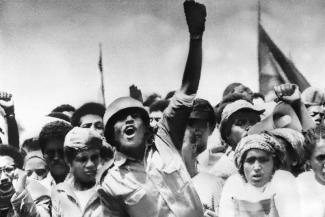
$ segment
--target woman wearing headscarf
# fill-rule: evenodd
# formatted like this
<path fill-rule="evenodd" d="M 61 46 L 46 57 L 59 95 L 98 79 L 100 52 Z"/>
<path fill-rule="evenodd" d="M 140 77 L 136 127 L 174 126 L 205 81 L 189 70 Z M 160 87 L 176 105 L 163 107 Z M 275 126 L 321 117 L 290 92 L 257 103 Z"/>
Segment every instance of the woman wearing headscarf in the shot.
<path fill-rule="evenodd" d="M 231 176 L 226 182 L 221 196 L 219 213 L 219 217 L 235 217 L 248 216 L 261 217 L 265 216 L 272 217 L 286 217 L 299 216 L 299 212 L 295 212 L 299 206 L 298 193 L 295 183 L 294 175 L 286 171 L 279 170 L 284 160 L 285 152 L 284 147 L 277 142 L 273 137 L 265 133 L 261 134 L 249 135 L 241 140 L 235 150 L 235 163 L 239 173 Z"/>
<path fill-rule="evenodd" d="M 325 126 L 319 124 L 315 129 L 309 130 L 306 134 L 305 139 L 306 137 L 305 150 L 307 163 L 311 168 L 312 170 L 303 173 L 299 175 L 297 179 L 297 183 L 301 204 L 301 210 L 302 216 L 307 217 L 325 217 L 325 139 Z"/>

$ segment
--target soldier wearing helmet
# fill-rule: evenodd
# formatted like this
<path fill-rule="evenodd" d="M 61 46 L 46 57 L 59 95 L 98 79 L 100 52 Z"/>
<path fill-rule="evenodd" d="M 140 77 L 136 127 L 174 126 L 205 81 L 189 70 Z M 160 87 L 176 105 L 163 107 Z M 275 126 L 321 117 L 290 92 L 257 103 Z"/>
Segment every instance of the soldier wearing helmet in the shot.
<path fill-rule="evenodd" d="M 114 164 L 100 177 L 98 190 L 103 206 L 103 216 L 131 216 L 135 217 L 142 216 L 190 216 L 203 216 L 203 206 L 192 183 L 180 153 L 182 148 L 184 133 L 198 87 L 200 76 L 202 60 L 202 37 L 206 14 L 205 6 L 193 1 L 185 1 L 184 8 L 190 34 L 190 48 L 182 82 L 181 90 L 174 95 L 164 113 L 162 119 L 158 124 L 158 131 L 153 135 L 150 125 L 148 113 L 140 102 L 129 97 L 118 98 L 109 105 L 104 116 L 104 135 L 108 142 L 116 148 Z"/>

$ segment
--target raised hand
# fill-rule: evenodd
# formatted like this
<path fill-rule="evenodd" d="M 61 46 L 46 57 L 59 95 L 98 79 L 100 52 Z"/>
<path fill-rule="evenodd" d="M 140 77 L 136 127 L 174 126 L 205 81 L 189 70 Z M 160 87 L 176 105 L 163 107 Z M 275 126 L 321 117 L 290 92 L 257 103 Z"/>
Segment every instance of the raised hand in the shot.
<path fill-rule="evenodd" d="M 12 94 L 9 93 L 4 91 L 0 91 L 0 105 L 5 112 L 7 116 L 8 115 L 15 113 L 14 112 L 14 103 L 13 99 Z"/>
<path fill-rule="evenodd" d="M 288 83 L 289 84 L 284 84 L 274 87 L 274 89 L 275 93 L 278 98 L 278 99 L 290 104 L 294 102 L 296 102 L 300 100 L 301 96 L 301 94 L 297 85 Z"/>
<path fill-rule="evenodd" d="M 136 86 L 134 84 L 129 87 L 130 97 L 134 98 L 135 99 L 141 101 L 139 102 L 143 102 L 143 98 L 141 90 Z"/>
<path fill-rule="evenodd" d="M 205 23 L 206 17 L 207 15 L 205 6 L 192 0 L 186 0 L 183 5 L 187 23 L 191 37 L 194 38 L 201 38 L 205 29 Z"/>
<path fill-rule="evenodd" d="M 22 170 L 17 168 L 14 172 L 14 176 L 13 185 L 15 189 L 16 194 L 18 194 L 18 195 L 23 192 L 23 191 L 26 187 L 27 183 L 27 174 L 26 172 Z"/>

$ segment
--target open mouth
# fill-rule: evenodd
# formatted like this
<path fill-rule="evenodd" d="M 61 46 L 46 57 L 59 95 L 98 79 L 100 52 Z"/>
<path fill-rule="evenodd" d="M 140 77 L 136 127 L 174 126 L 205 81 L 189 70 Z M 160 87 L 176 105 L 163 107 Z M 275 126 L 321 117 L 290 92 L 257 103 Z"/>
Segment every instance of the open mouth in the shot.
<path fill-rule="evenodd" d="M 258 182 L 259 181 L 261 180 L 263 176 L 261 175 L 263 174 L 256 174 L 252 176 L 252 178 L 253 180 Z"/>
<path fill-rule="evenodd" d="M 128 138 L 130 138 L 134 136 L 136 131 L 136 129 L 132 124 L 131 126 L 127 126 L 124 131 L 124 132 Z"/>

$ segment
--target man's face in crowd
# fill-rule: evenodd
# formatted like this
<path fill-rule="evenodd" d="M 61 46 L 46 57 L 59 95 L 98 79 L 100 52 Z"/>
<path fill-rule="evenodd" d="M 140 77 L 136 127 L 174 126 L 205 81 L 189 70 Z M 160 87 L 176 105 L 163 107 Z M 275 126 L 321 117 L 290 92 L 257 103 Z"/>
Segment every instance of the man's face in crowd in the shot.
<path fill-rule="evenodd" d="M 15 164 L 14 159 L 8 156 L 0 156 L 0 193 L 3 194 L 12 190 L 13 186 L 12 184 L 14 177 Z"/>
<path fill-rule="evenodd" d="M 254 111 L 248 110 L 239 110 L 230 116 L 229 121 L 230 125 L 231 123 L 230 133 L 228 137 L 228 139 L 233 147 L 234 148 L 239 142 L 242 138 L 248 135 L 248 132 L 250 128 L 258 122 L 260 121 L 260 117 L 258 113 Z"/>
<path fill-rule="evenodd" d="M 233 93 L 237 93 L 242 94 L 247 97 L 248 100 L 251 101 L 252 101 L 253 97 L 253 92 L 247 87 L 243 85 L 238 85 L 240 86 L 236 86 L 234 89 Z"/>
<path fill-rule="evenodd" d="M 208 138 L 211 133 L 211 131 L 209 123 L 207 120 L 199 119 L 190 119 L 185 132 L 185 136 L 189 136 L 190 139 L 191 137 L 192 142 L 196 144 L 196 152 L 195 154 L 196 156 L 203 152 L 207 147 L 207 144 Z"/>
<path fill-rule="evenodd" d="M 27 173 L 27 176 L 32 179 L 38 180 L 42 180 L 43 179 L 47 176 L 48 172 L 48 169 L 45 161 L 37 157 L 34 157 L 26 161 L 24 168 Z"/>
<path fill-rule="evenodd" d="M 273 174 L 274 168 L 274 163 L 272 155 L 262 150 L 256 149 L 252 149 L 248 151 L 243 163 L 244 174 L 246 179 L 248 183 L 256 187 L 261 187 L 271 180 Z"/>
<path fill-rule="evenodd" d="M 163 112 L 159 111 L 154 111 L 152 112 L 151 112 L 149 116 L 150 116 L 150 126 L 155 129 L 158 127 L 157 125 L 160 120 L 161 120 L 163 116 Z"/>
<path fill-rule="evenodd" d="M 58 177 L 66 175 L 69 169 L 69 168 L 64 159 L 63 145 L 63 141 L 57 139 L 53 139 L 48 141 L 44 150 L 44 157 L 51 173 L 53 176 L 57 176 Z"/>
<path fill-rule="evenodd" d="M 103 118 L 98 115 L 92 114 L 88 114 L 86 115 L 81 117 L 80 120 L 80 127 L 83 128 L 88 128 L 92 129 L 96 131 L 102 136 L 104 135 L 104 131 Z"/>
<path fill-rule="evenodd" d="M 95 178 L 97 173 L 97 169 L 100 161 L 100 151 L 97 149 L 90 149 L 88 150 L 82 151 L 77 154 L 75 158 L 72 162 L 71 167 L 72 174 L 73 174 L 75 179 L 82 183 L 95 183 Z"/>
<path fill-rule="evenodd" d="M 311 105 L 313 106 L 308 106 L 307 108 L 308 112 L 314 121 L 315 121 L 316 125 L 318 125 L 322 122 L 322 118 L 324 117 L 325 112 L 323 106 L 317 105 Z"/>
<path fill-rule="evenodd" d="M 324 140 L 320 140 L 316 145 L 316 146 L 312 154 L 310 161 L 311 166 L 315 174 L 315 177 L 316 179 L 320 184 L 325 185 L 325 142 Z"/>
<path fill-rule="evenodd" d="M 136 153 L 143 154 L 145 149 L 145 144 L 147 129 L 139 113 L 135 112 L 126 112 L 121 114 L 117 120 L 114 125 L 114 139 L 117 144 L 118 150 L 125 154 L 132 153 Z"/>

